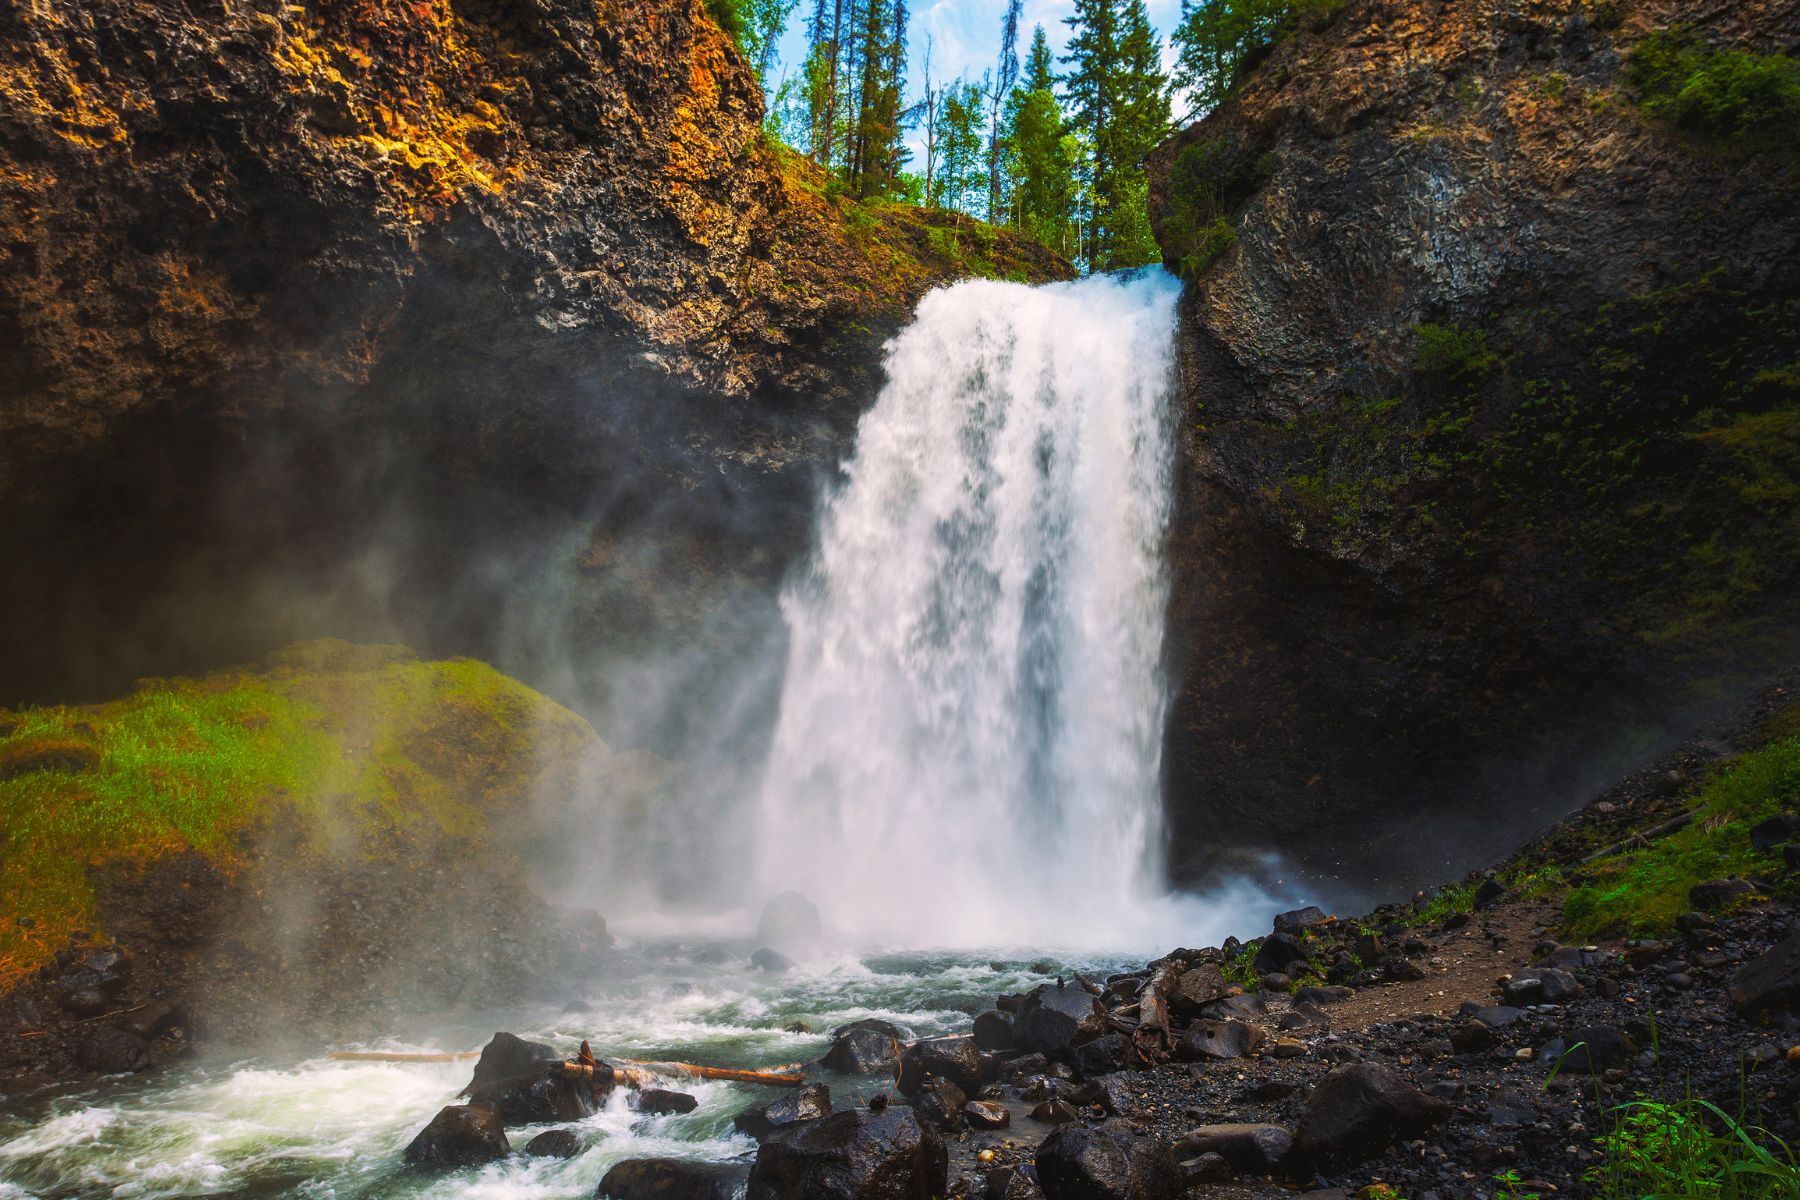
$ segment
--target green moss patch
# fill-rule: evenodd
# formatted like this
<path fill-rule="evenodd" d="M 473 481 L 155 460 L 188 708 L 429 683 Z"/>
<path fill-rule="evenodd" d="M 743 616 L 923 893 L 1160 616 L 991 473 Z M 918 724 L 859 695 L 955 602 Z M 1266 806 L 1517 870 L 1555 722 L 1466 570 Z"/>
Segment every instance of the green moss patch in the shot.
<path fill-rule="evenodd" d="M 1748 829 L 1767 817 L 1800 808 L 1800 737 L 1784 736 L 1763 748 L 1728 760 L 1707 782 L 1696 797 L 1697 813 L 1692 823 L 1648 845 L 1604 858 L 1587 868 L 1585 881 L 1568 893 L 1562 917 L 1567 934 L 1582 939 L 1611 935 L 1655 935 L 1669 932 L 1676 917 L 1690 910 L 1689 891 L 1695 884 L 1727 876 L 1780 875 L 1782 865 L 1773 854 L 1753 850 Z"/>
<path fill-rule="evenodd" d="M 256 671 L 227 671 L 197 679 L 144 681 L 135 695 L 101 706 L 34 708 L 12 713 L 0 745 L 0 913 L 0 991 L 11 986 L 96 921 L 94 871 L 194 849 L 230 872 L 240 867 L 257 831 L 275 820 L 299 829 L 312 852 L 339 852 L 375 832 L 427 829 L 460 838 L 485 839 L 493 820 L 517 816 L 536 789 L 605 747 L 585 721 L 517 682 L 475 661 L 422 662 L 400 649 L 322 641 L 289 648 Z"/>

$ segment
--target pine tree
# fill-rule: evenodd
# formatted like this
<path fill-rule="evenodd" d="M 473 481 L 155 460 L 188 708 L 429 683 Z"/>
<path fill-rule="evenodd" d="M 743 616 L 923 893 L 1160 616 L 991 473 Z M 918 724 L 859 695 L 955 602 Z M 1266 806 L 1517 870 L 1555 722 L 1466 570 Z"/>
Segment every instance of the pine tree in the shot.
<path fill-rule="evenodd" d="M 1335 0 L 1182 0 L 1181 17 L 1171 37 L 1179 47 L 1176 84 L 1189 94 L 1196 109 L 1211 109 L 1228 94 L 1246 60 L 1266 49 L 1290 31 L 1306 13 L 1329 8 Z"/>
<path fill-rule="evenodd" d="M 1036 28 L 1023 79 L 1009 100 L 1006 127 L 1008 189 L 1011 197 L 1010 223 L 1036 240 L 1068 256 L 1075 253 L 1070 210 L 1075 201 L 1072 158 L 1073 140 L 1068 135 L 1062 109 L 1055 96 L 1053 59 L 1043 27 Z"/>
<path fill-rule="evenodd" d="M 1017 49 L 1019 26 L 1023 0 L 1008 0 L 1003 17 L 1000 49 L 992 87 L 989 96 L 990 111 L 988 161 L 988 221 L 997 224 L 1001 219 L 1001 205 L 1002 109 L 1018 77 L 1020 67 Z"/>
<path fill-rule="evenodd" d="M 945 89 L 940 134 L 942 159 L 938 185 L 939 205 L 973 216 L 974 199 L 986 182 L 982 150 L 986 86 L 966 80 Z"/>
<path fill-rule="evenodd" d="M 1156 249 L 1145 214 L 1146 181 L 1141 161 L 1167 132 L 1169 120 L 1167 82 L 1160 64 L 1160 49 L 1142 0 L 1075 0 L 1075 13 L 1066 20 L 1073 30 L 1063 61 L 1072 67 L 1064 82 L 1073 109 L 1072 120 L 1087 150 L 1081 173 L 1087 196 L 1086 211 L 1076 214 L 1083 227 L 1078 255 L 1090 270 L 1109 270 L 1155 260 Z"/>

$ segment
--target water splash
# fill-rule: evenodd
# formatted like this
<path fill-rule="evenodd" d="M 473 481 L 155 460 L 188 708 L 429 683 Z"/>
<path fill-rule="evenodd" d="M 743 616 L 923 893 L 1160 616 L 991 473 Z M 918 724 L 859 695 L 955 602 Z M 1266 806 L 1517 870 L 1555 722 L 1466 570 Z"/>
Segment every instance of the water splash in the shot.
<path fill-rule="evenodd" d="M 1211 907 L 1166 899 L 1158 782 L 1166 693 L 1160 664 L 1167 585 L 1163 546 L 1171 499 L 1171 386 L 1179 283 L 1157 270 L 1040 287 L 973 281 L 930 294 L 889 350 L 887 387 L 859 427 L 856 452 L 824 512 L 814 560 L 782 598 L 791 644 L 777 728 L 761 795 L 759 865 L 764 894 L 793 886 L 826 902 L 829 917 L 849 934 L 921 945 L 1115 945 L 1212 932 Z"/>

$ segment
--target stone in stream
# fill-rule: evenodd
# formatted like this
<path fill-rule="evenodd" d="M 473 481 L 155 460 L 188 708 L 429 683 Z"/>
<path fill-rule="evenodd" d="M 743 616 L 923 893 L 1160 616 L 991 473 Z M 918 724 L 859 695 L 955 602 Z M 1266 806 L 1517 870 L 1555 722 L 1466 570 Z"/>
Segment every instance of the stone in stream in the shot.
<path fill-rule="evenodd" d="M 1185 1192 L 1185 1181 L 1166 1143 L 1155 1137 L 1134 1132 L 1126 1122 L 1111 1119 L 1098 1125 L 1065 1124 L 1050 1134 L 1038 1148 L 1035 1158 L 1036 1173 L 1046 1200 L 1175 1200 Z"/>
<path fill-rule="evenodd" d="M 753 1106 L 738 1113 L 734 1119 L 734 1128 L 760 1141 L 775 1130 L 806 1120 L 817 1119 L 831 1114 L 832 1104 L 828 1084 L 813 1083 L 792 1091 L 765 1105 Z"/>
<path fill-rule="evenodd" d="M 1066 1060 L 1073 1043 L 1097 1036 L 1105 1031 L 1108 1014 L 1099 999 L 1075 984 L 1046 984 L 1038 986 L 1026 995 L 1015 1018 L 1015 1033 L 1018 1046 L 1023 1049 L 1042 1053 L 1051 1059 Z"/>
<path fill-rule="evenodd" d="M 1060 1125 L 1076 1120 L 1079 1115 L 1072 1105 L 1063 1100 L 1052 1098 L 1037 1104 L 1029 1114 L 1032 1120 L 1045 1124 Z"/>
<path fill-rule="evenodd" d="M 1013 1048 L 1015 1040 L 1013 1015 L 997 1009 L 990 1009 L 977 1014 L 974 1019 L 972 1034 L 977 1049 L 984 1051 L 1007 1051 Z"/>
<path fill-rule="evenodd" d="M 898 1089 L 907 1096 L 917 1095 L 927 1076 L 937 1076 L 948 1079 L 966 1093 L 976 1092 L 984 1081 L 983 1063 L 971 1037 L 964 1035 L 919 1040 L 906 1047 L 900 1055 Z"/>
<path fill-rule="evenodd" d="M 956 1084 L 945 1078 L 934 1076 L 927 1078 L 911 1104 L 922 1120 L 945 1132 L 954 1132 L 962 1128 L 964 1107 L 968 1098 Z"/>
<path fill-rule="evenodd" d="M 560 1061 L 564 1057 L 547 1044 L 529 1042 L 507 1032 L 497 1032 L 483 1049 L 475 1066 L 472 1077 L 460 1094 L 473 1098 L 476 1092 L 511 1083 L 531 1074 L 542 1076 L 546 1065 Z"/>
<path fill-rule="evenodd" d="M 821 921 L 818 908 L 800 892 L 790 890 L 776 895 L 764 907 L 757 928 L 756 941 L 786 951 L 803 952 L 817 945 L 821 937 Z"/>
<path fill-rule="evenodd" d="M 1336 1170 L 1371 1159 L 1395 1142 L 1418 1136 L 1450 1116 L 1451 1107 L 1446 1101 L 1419 1091 L 1392 1070 L 1374 1063 L 1361 1063 L 1333 1069 L 1308 1095 L 1303 1114 L 1294 1135 L 1294 1151 L 1308 1168 L 1317 1171 Z"/>
<path fill-rule="evenodd" d="M 820 1061 L 825 1068 L 848 1074 L 870 1074 L 889 1071 L 898 1063 L 901 1031 L 892 1024 L 876 1020 L 865 1020 L 841 1027 L 834 1033 L 834 1042 Z"/>
<path fill-rule="evenodd" d="M 963 1106 L 963 1117 L 970 1126 L 979 1129 L 1002 1129 L 1010 1127 L 1010 1111 L 1002 1104 L 994 1101 L 970 1100 Z"/>
<path fill-rule="evenodd" d="M 77 1045 L 76 1060 L 85 1068 L 99 1074 L 120 1074 L 142 1070 L 149 1065 L 148 1046 L 144 1039 L 128 1031 L 101 1025 L 87 1033 Z"/>
<path fill-rule="evenodd" d="M 987 1171 L 985 1178 L 985 1200 L 1042 1200 L 1042 1192 L 1035 1182 L 1035 1168 L 1027 1164 L 1022 1165 L 997 1167 Z"/>
<path fill-rule="evenodd" d="M 610 1168 L 599 1184 L 596 1195 L 599 1200 L 735 1200 L 748 1174 L 748 1168 L 742 1164 L 705 1162 L 684 1159 L 648 1158 L 621 1161 Z"/>
<path fill-rule="evenodd" d="M 535 1136 L 525 1145 L 524 1154 L 530 1157 L 569 1159 L 578 1155 L 581 1149 L 581 1139 L 575 1131 L 563 1127 L 546 1131 Z"/>
<path fill-rule="evenodd" d="M 636 1095 L 638 1109 L 642 1112 L 657 1115 L 684 1114 L 694 1111 L 698 1106 L 698 1099 L 690 1094 L 664 1089 L 642 1089 Z"/>
<path fill-rule="evenodd" d="M 404 1158 L 409 1164 L 425 1166 L 462 1166 L 477 1165 L 505 1157 L 511 1152 L 497 1108 L 487 1104 L 450 1105 L 442 1109 L 405 1149 Z"/>
<path fill-rule="evenodd" d="M 773 973 L 786 972 L 794 967 L 794 961 L 778 951 L 764 946 L 750 956 L 751 965 L 761 970 Z"/>
<path fill-rule="evenodd" d="M 934 1200 L 947 1194 L 947 1153 L 942 1137 L 910 1108 L 887 1104 L 879 1111 L 849 1110 L 775 1131 L 762 1145 L 750 1174 L 747 1200 Z"/>
<path fill-rule="evenodd" d="M 1293 1136 L 1286 1128 L 1271 1124 L 1236 1123 L 1201 1126 L 1184 1135 L 1174 1143 L 1173 1152 L 1176 1158 L 1184 1161 L 1210 1153 L 1219 1155 L 1237 1173 L 1267 1175 L 1276 1172 L 1291 1149 Z"/>
<path fill-rule="evenodd" d="M 1729 981 L 1727 994 L 1732 1007 L 1745 1019 L 1755 1022 L 1767 1022 L 1775 1016 L 1800 1011 L 1800 932 L 1795 932 L 1738 970 Z"/>

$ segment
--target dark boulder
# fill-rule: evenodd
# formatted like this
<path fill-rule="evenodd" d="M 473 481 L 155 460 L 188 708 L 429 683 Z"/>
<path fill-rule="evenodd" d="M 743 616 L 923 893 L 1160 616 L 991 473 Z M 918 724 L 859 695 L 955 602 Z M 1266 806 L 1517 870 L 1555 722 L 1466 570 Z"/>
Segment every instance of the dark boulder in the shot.
<path fill-rule="evenodd" d="M 1521 1008 L 1502 1005 L 1465 1004 L 1462 1008 L 1463 1015 L 1470 1016 L 1492 1029 L 1499 1029 L 1519 1022 L 1529 1015 Z"/>
<path fill-rule="evenodd" d="M 971 1126 L 978 1129 L 1002 1129 L 1010 1127 L 1010 1111 L 1002 1104 L 996 1101 L 972 1100 L 964 1104 L 963 1114 L 964 1120 Z"/>
<path fill-rule="evenodd" d="M 1234 1020 L 1209 1020 L 1195 1021 L 1175 1048 L 1176 1057 L 1186 1061 L 1242 1059 L 1260 1047 L 1266 1036 L 1261 1027 Z"/>
<path fill-rule="evenodd" d="M 1456 1027 L 1449 1033 L 1449 1041 L 1454 1052 L 1461 1054 L 1474 1054 L 1483 1052 L 1492 1048 L 1498 1043 L 1498 1038 L 1492 1027 L 1477 1018 L 1471 1018 Z"/>
<path fill-rule="evenodd" d="M 978 1051 L 1006 1051 L 1013 1048 L 1015 1041 L 1013 1015 L 997 1009 L 990 1009 L 977 1014 L 973 1023 L 973 1038 Z"/>
<path fill-rule="evenodd" d="M 774 1131 L 762 1145 L 750 1174 L 747 1200 L 934 1200 L 947 1194 L 947 1153 L 941 1137 L 910 1108 L 888 1104 L 879 1111 L 851 1110 Z"/>
<path fill-rule="evenodd" d="M 103 1015 L 111 1009 L 112 1002 L 104 991 L 97 987 L 77 987 L 63 990 L 58 997 L 59 1006 L 73 1015 L 80 1017 L 95 1017 Z"/>
<path fill-rule="evenodd" d="M 1608 1024 L 1579 1027 L 1543 1048 L 1540 1058 L 1553 1068 L 1577 1074 L 1597 1074 L 1607 1069 L 1625 1065 L 1632 1056 L 1632 1047 L 1620 1029 Z"/>
<path fill-rule="evenodd" d="M 118 993 L 128 984 L 133 964 L 131 958 L 121 950 L 114 948 L 102 948 L 90 952 L 75 967 L 62 977 L 61 982 L 64 988 L 70 991 L 94 989 L 110 995 Z"/>
<path fill-rule="evenodd" d="M 963 1122 L 963 1109 L 968 1100 L 964 1092 L 949 1079 L 933 1076 L 926 1079 L 911 1103 L 921 1119 L 938 1129 L 951 1132 L 961 1129 Z"/>
<path fill-rule="evenodd" d="M 1547 1003 L 1561 1003 L 1581 993 L 1581 984 L 1569 972 L 1555 968 L 1531 968 L 1518 973 L 1504 985 L 1503 993 L 1507 1006 L 1521 1007 Z"/>
<path fill-rule="evenodd" d="M 791 951 L 803 951 L 817 944 L 821 937 L 821 922 L 818 908 L 798 891 L 786 891 L 775 896 L 765 905 L 758 923 L 756 939 L 759 943 Z"/>
<path fill-rule="evenodd" d="M 450 1105 L 442 1109 L 405 1149 L 404 1158 L 409 1164 L 431 1166 L 466 1166 L 482 1164 L 507 1156 L 511 1151 L 497 1107 L 486 1104 Z"/>
<path fill-rule="evenodd" d="M 1268 996 L 1261 992 L 1250 992 L 1224 997 L 1205 1006 L 1201 1014 L 1205 1018 L 1215 1020 L 1236 1020 L 1252 1022 L 1269 1014 Z"/>
<path fill-rule="evenodd" d="M 546 1131 L 535 1136 L 524 1146 L 524 1154 L 531 1157 L 569 1159 L 578 1155 L 582 1147 L 581 1139 L 575 1131 L 563 1127 Z"/>
<path fill-rule="evenodd" d="M 758 969 L 773 973 L 786 972 L 795 966 L 794 961 L 778 951 L 764 946 L 750 956 L 750 964 Z"/>
<path fill-rule="evenodd" d="M 821 1118 L 832 1113 L 832 1104 L 828 1084 L 813 1083 L 789 1092 L 770 1103 L 745 1109 L 734 1118 L 734 1128 L 760 1141 L 775 1130 L 803 1121 Z"/>
<path fill-rule="evenodd" d="M 147 1042 L 128 1031 L 102 1025 L 89 1031 L 80 1040 L 76 1049 L 77 1060 L 85 1069 L 101 1074 L 120 1074 L 142 1070 L 149 1065 Z"/>
<path fill-rule="evenodd" d="M 1225 996 L 1230 986 L 1217 964 L 1206 963 L 1187 971 L 1177 978 L 1172 994 L 1168 998 L 1170 1007 L 1177 1015 L 1190 1016 L 1199 1011 L 1201 1007 Z"/>
<path fill-rule="evenodd" d="M 898 1088 L 904 1095 L 917 1095 L 929 1075 L 948 1079 L 964 1092 L 973 1093 L 982 1085 L 984 1073 L 983 1064 L 971 1036 L 954 1036 L 919 1040 L 904 1048 L 900 1056 Z"/>
<path fill-rule="evenodd" d="M 1077 1120 L 1079 1115 L 1072 1105 L 1063 1099 L 1051 1098 L 1038 1103 L 1029 1114 L 1032 1120 L 1051 1125 L 1059 1125 Z"/>
<path fill-rule="evenodd" d="M 593 1086 L 585 1081 L 537 1077 L 529 1074 L 510 1081 L 502 1081 L 476 1088 L 467 1094 L 471 1103 L 492 1105 L 497 1109 L 504 1124 L 511 1126 L 582 1120 L 594 1113 Z"/>
<path fill-rule="evenodd" d="M 1155 1137 L 1134 1132 L 1124 1121 L 1112 1120 L 1096 1125 L 1064 1124 L 1050 1134 L 1039 1147 L 1034 1158 L 1038 1181 L 1047 1200 L 1174 1200 L 1185 1192 L 1185 1181 L 1166 1143 Z"/>
<path fill-rule="evenodd" d="M 1015 1033 L 1018 1046 L 1026 1050 L 1040 1052 L 1053 1059 L 1066 1060 L 1073 1043 L 1100 1035 L 1105 1029 L 1107 1014 L 1099 999 L 1077 986 L 1047 983 L 1038 986 L 1026 995 L 1015 1018 Z"/>
<path fill-rule="evenodd" d="M 1325 923 L 1331 919 L 1319 906 L 1310 905 L 1301 908 L 1277 914 L 1273 922 L 1273 932 L 1295 934 Z"/>
<path fill-rule="evenodd" d="M 1210 1153 L 1219 1155 L 1238 1173 L 1266 1175 L 1277 1171 L 1291 1149 L 1293 1139 L 1289 1130 L 1274 1124 L 1218 1124 L 1198 1127 L 1179 1138 L 1173 1148 L 1175 1158 L 1185 1161 Z"/>
<path fill-rule="evenodd" d="M 1446 1101 L 1419 1091 L 1390 1069 L 1376 1064 L 1362 1063 L 1333 1069 L 1308 1095 L 1302 1117 L 1294 1135 L 1294 1150 L 1313 1170 L 1333 1170 L 1366 1161 L 1397 1141 L 1417 1136 L 1449 1117 L 1452 1108 Z"/>
<path fill-rule="evenodd" d="M 1727 994 L 1732 1007 L 1747 1020 L 1765 1022 L 1776 1015 L 1800 1012 L 1800 931 L 1797 931 L 1737 971 L 1729 981 Z"/>
<path fill-rule="evenodd" d="M 744 1164 L 708 1162 L 682 1159 L 650 1158 L 621 1161 L 610 1168 L 599 1184 L 596 1195 L 601 1200 L 735 1200 L 748 1174 L 748 1169 Z"/>
<path fill-rule="evenodd" d="M 1473 898 L 1473 908 L 1477 910 L 1485 910 L 1495 907 L 1507 893 L 1506 887 L 1494 878 L 1487 878 L 1477 889 Z"/>
<path fill-rule="evenodd" d="M 898 1060 L 899 1048 L 894 1038 L 869 1029 L 852 1029 L 837 1036 L 821 1061 L 825 1068 L 848 1074 L 874 1074 L 890 1070 Z"/>
<path fill-rule="evenodd" d="M 527 1076 L 544 1076 L 546 1065 L 563 1060 L 563 1056 L 546 1044 L 526 1041 L 506 1032 L 497 1032 L 482 1050 L 471 1079 L 462 1091 L 462 1095 L 473 1097 L 479 1091 L 490 1090 L 497 1085 L 510 1085 Z"/>
<path fill-rule="evenodd" d="M 1757 890 L 1756 886 L 1747 880 L 1736 878 L 1723 878 L 1695 884 L 1689 889 L 1689 900 L 1694 909 L 1704 912 L 1717 912 L 1741 898 L 1754 894 Z"/>
<path fill-rule="evenodd" d="M 698 1106 L 698 1099 L 690 1094 L 664 1089 L 643 1089 L 637 1093 L 637 1107 L 641 1112 L 658 1115 L 675 1114 L 684 1114 L 694 1111 Z"/>
<path fill-rule="evenodd" d="M 1252 962 L 1253 968 L 1260 974 L 1280 973 L 1292 976 L 1303 973 L 1310 960 L 1305 948 L 1297 936 L 1286 933 L 1274 933 L 1263 939 Z"/>
<path fill-rule="evenodd" d="M 1784 843 L 1800 840 L 1800 813 L 1783 813 L 1769 818 L 1751 827 L 1749 837 L 1754 849 L 1764 852 L 1772 851 Z"/>
<path fill-rule="evenodd" d="M 1042 1200 L 1043 1194 L 1036 1182 L 1034 1167 L 1025 1164 L 1018 1166 L 1008 1166 L 993 1168 L 985 1175 L 985 1200 Z"/>
<path fill-rule="evenodd" d="M 1119 1032 L 1112 1032 L 1074 1046 L 1070 1052 L 1069 1063 L 1082 1078 L 1092 1079 L 1124 1069 L 1131 1044 L 1128 1036 Z"/>

